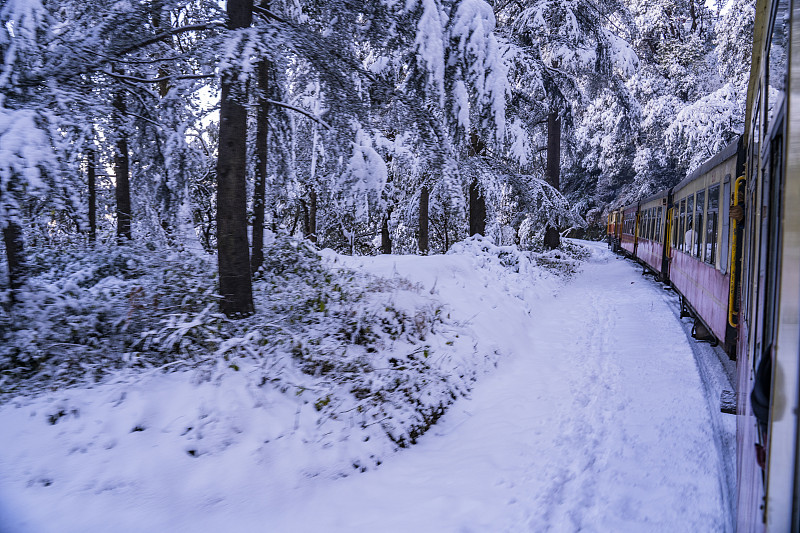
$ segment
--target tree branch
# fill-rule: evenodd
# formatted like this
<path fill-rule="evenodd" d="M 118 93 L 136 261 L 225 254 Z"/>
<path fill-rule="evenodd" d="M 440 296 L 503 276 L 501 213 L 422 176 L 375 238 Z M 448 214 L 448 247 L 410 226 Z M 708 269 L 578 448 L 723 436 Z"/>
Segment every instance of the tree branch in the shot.
<path fill-rule="evenodd" d="M 333 129 L 328 123 L 321 119 L 315 116 L 309 112 L 297 107 L 287 103 L 268 99 L 261 99 L 262 102 L 286 108 L 297 112 L 303 115 L 319 124 L 327 129 Z"/>
<path fill-rule="evenodd" d="M 217 21 L 208 23 L 188 25 L 170 29 L 164 32 L 118 51 L 117 54 L 121 56 L 127 54 L 136 50 L 167 39 L 175 35 L 188 32 L 195 31 L 210 30 L 224 25 L 223 21 Z"/>
<path fill-rule="evenodd" d="M 119 74 L 108 71 L 103 71 L 103 73 L 111 77 L 125 81 L 141 83 L 158 83 L 162 81 L 167 81 L 187 79 L 207 79 L 217 77 L 213 74 L 183 75 L 167 76 L 156 78 L 143 78 L 132 76 Z"/>

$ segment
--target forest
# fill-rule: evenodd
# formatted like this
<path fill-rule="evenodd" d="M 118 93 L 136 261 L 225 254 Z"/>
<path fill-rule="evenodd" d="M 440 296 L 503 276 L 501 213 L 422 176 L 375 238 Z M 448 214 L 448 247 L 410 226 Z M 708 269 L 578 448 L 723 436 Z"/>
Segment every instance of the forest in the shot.
<path fill-rule="evenodd" d="M 389 437 L 403 446 L 431 425 L 472 378 L 440 370 L 435 394 L 419 395 L 419 377 L 431 372 L 425 338 L 448 323 L 448 315 L 424 298 L 407 308 L 386 303 L 381 295 L 415 288 L 332 264 L 334 255 L 444 254 L 459 246 L 490 255 L 519 271 L 522 253 L 549 262 L 541 242 L 548 229 L 567 236 L 600 237 L 607 210 L 674 184 L 742 133 L 754 14 L 753 0 L 370 0 L 97 1 L 5 0 L 0 9 L 0 396 L 94 382 L 122 368 L 240 368 L 239 358 L 261 361 L 261 381 L 285 390 L 288 372 L 330 377 L 370 409 L 411 402 L 418 418 Z M 369 357 L 401 338 L 417 347 L 403 363 L 391 357 L 384 363 L 402 371 L 402 376 L 364 382 Z M 562 268 L 577 253 L 562 242 Z M 319 394 L 315 406 L 322 412 L 333 399 Z M 276 352 L 294 362 L 275 370 Z"/>

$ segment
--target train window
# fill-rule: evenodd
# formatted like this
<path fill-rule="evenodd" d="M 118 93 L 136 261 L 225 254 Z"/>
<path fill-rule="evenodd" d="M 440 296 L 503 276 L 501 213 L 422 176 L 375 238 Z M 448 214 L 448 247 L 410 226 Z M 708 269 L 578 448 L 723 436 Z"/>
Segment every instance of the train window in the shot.
<path fill-rule="evenodd" d="M 684 240 L 685 235 L 684 231 L 686 215 L 686 200 L 685 198 L 680 201 L 679 218 L 679 223 L 677 243 L 677 248 L 682 251 L 683 250 Z"/>
<path fill-rule="evenodd" d="M 683 252 L 691 253 L 696 241 L 696 234 L 694 230 L 694 195 L 689 195 L 686 200 L 686 220 L 684 229 L 685 233 L 684 240 L 684 245 Z"/>
<path fill-rule="evenodd" d="M 705 195 L 705 190 L 697 191 L 696 202 L 696 237 L 694 247 L 694 255 L 702 260 L 703 260 L 702 249 L 704 221 Z"/>
<path fill-rule="evenodd" d="M 645 209 L 645 211 L 641 211 L 640 220 L 639 236 L 642 238 L 646 238 L 646 232 L 648 217 L 648 213 Z"/>
<path fill-rule="evenodd" d="M 710 264 L 714 264 L 716 260 L 716 248 L 718 225 L 719 195 L 720 185 L 714 185 L 708 189 L 708 203 L 706 219 L 705 261 Z"/>
<path fill-rule="evenodd" d="M 647 236 L 649 240 L 653 240 L 653 233 L 654 217 L 653 208 L 648 209 L 648 222 L 647 231 L 648 235 Z"/>
<path fill-rule="evenodd" d="M 642 213 L 642 227 L 640 233 L 643 238 L 648 238 L 649 216 L 649 210 L 643 210 Z"/>
<path fill-rule="evenodd" d="M 650 210 L 650 240 L 656 240 L 656 207 L 652 207 Z"/>
<path fill-rule="evenodd" d="M 678 222 L 679 214 L 678 216 L 679 209 L 677 205 L 672 208 L 673 217 L 672 224 L 672 233 L 671 246 L 675 249 L 678 245 L 678 241 L 677 237 L 678 233 Z"/>
<path fill-rule="evenodd" d="M 768 89 L 765 93 L 766 99 L 767 120 L 764 128 L 771 128 L 772 118 L 783 100 L 785 88 L 788 53 L 787 44 L 789 15 L 788 0 L 779 0 L 773 8 L 773 18 L 767 53 L 767 85 Z"/>
<path fill-rule="evenodd" d="M 661 230 L 662 226 L 663 207 L 659 206 L 657 209 L 656 228 L 655 232 L 656 234 L 655 240 L 658 242 L 662 242 Z"/>

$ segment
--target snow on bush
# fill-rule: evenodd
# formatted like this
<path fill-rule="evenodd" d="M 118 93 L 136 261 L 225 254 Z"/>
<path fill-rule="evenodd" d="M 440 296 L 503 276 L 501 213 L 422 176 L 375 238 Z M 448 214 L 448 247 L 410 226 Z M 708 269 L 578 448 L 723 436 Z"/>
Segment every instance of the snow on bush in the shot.
<path fill-rule="evenodd" d="M 488 239 L 480 235 L 476 235 L 454 245 L 448 253 L 469 255 L 475 258 L 477 265 L 482 269 L 496 276 L 505 290 L 525 301 L 527 291 L 536 288 L 537 282 L 544 278 L 555 276 L 569 277 L 578 271 L 582 262 L 588 257 L 590 252 L 583 246 L 563 239 L 559 249 L 543 251 L 541 244 L 529 250 L 521 250 L 516 246 L 497 246 Z"/>
<path fill-rule="evenodd" d="M 171 379 L 184 398 L 176 398 L 200 419 L 181 428 L 179 438 L 191 456 L 219 453 L 238 438 L 229 401 L 188 405 L 218 387 L 220 397 L 229 396 L 268 409 L 279 403 L 281 416 L 269 423 L 271 439 L 297 439 L 319 450 L 349 439 L 356 443 L 344 453 L 348 460 L 333 463 L 363 469 L 379 463 L 385 453 L 412 444 L 437 421 L 455 399 L 467 393 L 479 374 L 494 363 L 497 354 L 475 354 L 475 340 L 466 335 L 434 295 L 401 278 L 380 278 L 343 267 L 334 254 L 321 254 L 305 242 L 278 237 L 265 251 L 267 260 L 253 282 L 257 313 L 248 319 L 232 321 L 217 312 L 214 263 L 210 258 L 182 252 L 153 250 L 137 245 L 33 253 L 30 278 L 12 309 L 7 296 L 0 320 L 0 402 L 55 393 L 51 416 L 53 425 L 69 413 L 93 408 L 61 406 L 77 390 L 93 387 L 101 394 L 124 397 L 127 391 L 167 379 L 165 371 L 179 374 Z M 151 426 L 152 420 L 129 420 L 131 428 Z"/>

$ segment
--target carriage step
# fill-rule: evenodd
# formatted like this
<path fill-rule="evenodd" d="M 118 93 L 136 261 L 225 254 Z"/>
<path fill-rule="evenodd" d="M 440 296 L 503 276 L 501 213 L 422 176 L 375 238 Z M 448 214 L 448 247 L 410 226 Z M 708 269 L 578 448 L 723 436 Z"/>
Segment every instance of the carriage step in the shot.
<path fill-rule="evenodd" d="M 728 414 L 736 414 L 737 408 L 737 404 L 735 392 L 727 390 L 723 390 L 720 397 L 720 412 Z"/>

